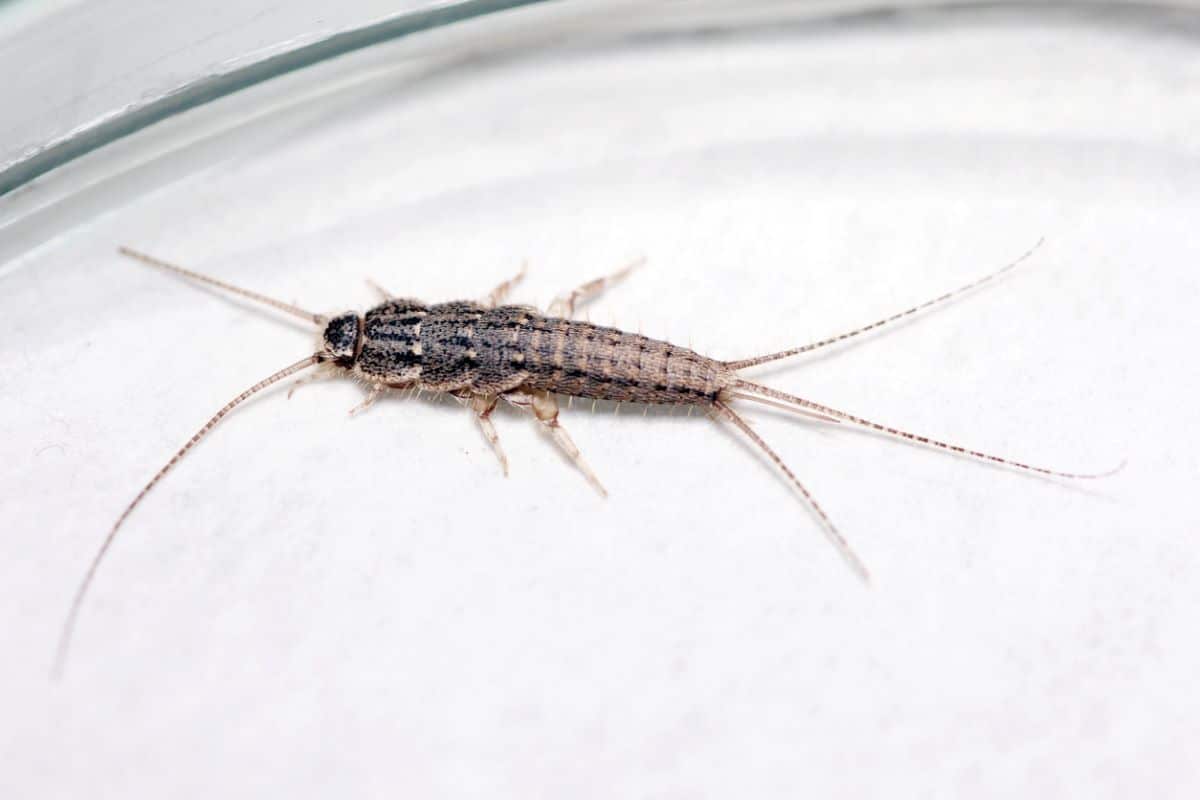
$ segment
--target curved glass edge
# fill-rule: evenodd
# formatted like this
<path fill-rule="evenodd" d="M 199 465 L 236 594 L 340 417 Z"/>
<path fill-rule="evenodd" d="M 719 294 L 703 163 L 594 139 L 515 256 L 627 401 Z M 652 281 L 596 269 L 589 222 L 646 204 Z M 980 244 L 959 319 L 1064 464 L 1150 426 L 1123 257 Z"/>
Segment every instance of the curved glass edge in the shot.
<path fill-rule="evenodd" d="M 264 59 L 226 73 L 209 76 L 183 86 L 143 105 L 136 106 L 59 141 L 50 144 L 26 158 L 12 164 L 0 174 L 0 198 L 54 169 L 95 150 L 165 119 L 262 82 L 330 59 L 413 34 L 505 10 L 548 2 L 544 0 L 466 0 L 459 2 L 391 17 L 362 27 L 337 33 L 325 38 Z"/>
<path fill-rule="evenodd" d="M 528 6 L 551 5 L 569 8 L 586 4 L 560 0 L 454 0 L 445 4 L 404 13 L 357 28 L 346 30 L 226 72 L 200 78 L 143 104 L 131 106 L 46 146 L 0 171 L 0 197 L 4 197 L 52 171 L 159 122 L 272 79 L 377 45 L 488 15 Z M 1065 15 L 1100 22 L 1151 27 L 1157 32 L 1195 36 L 1200 34 L 1200 0 L 1177 0 L 1173 3 L 1146 2 L 1142 0 L 1057 0 L 1045 3 L 1011 0 L 893 0 L 884 3 L 867 0 L 816 0 L 783 7 L 777 2 L 730 3 L 720 0 L 692 0 L 682 3 L 634 3 L 638 17 L 659 35 L 690 35 L 729 27 L 752 28 L 784 22 L 840 26 L 853 23 L 886 21 L 892 23 L 933 16 L 948 18 L 964 13 L 999 11 L 1038 14 L 1049 19 Z M 614 2 L 611 13 L 626 14 L 633 9 Z"/>

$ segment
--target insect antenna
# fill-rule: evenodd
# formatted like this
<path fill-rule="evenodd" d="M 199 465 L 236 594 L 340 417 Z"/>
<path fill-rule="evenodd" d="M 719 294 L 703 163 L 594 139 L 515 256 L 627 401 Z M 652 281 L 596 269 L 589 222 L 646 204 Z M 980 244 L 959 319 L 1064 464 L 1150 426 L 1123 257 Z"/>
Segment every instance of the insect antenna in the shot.
<path fill-rule="evenodd" d="M 113 542 L 121 526 L 149 492 L 182 458 L 232 410 L 256 393 L 294 374 L 318 363 L 321 359 L 320 354 L 313 354 L 261 380 L 232 399 L 201 427 L 171 458 L 140 491 L 117 519 L 90 563 L 89 567 L 78 587 L 61 630 L 52 676 L 57 679 L 62 676 L 76 622 L 83 603 L 100 564 Z"/>
<path fill-rule="evenodd" d="M 1013 269 L 1034 254 L 1044 242 L 1044 238 L 1016 259 L 999 269 L 972 282 L 930 300 L 864 326 L 821 340 L 795 348 L 746 359 L 722 362 L 730 370 L 738 370 L 786 358 L 826 347 L 864 334 L 936 306 L 943 304 L 961 295 L 995 280 L 1005 273 Z"/>
<path fill-rule="evenodd" d="M 765 397 L 780 401 L 796 413 L 816 413 L 858 425 L 890 437 L 940 449 L 979 460 L 1005 466 L 1021 471 L 1068 479 L 1096 479 L 1110 476 L 1121 470 L 1126 465 L 1124 460 L 1116 468 L 1096 473 L 1080 473 L 1063 471 L 1032 465 L 899 429 L 879 423 L 756 383 L 739 379 L 732 385 L 744 392 L 734 391 L 728 394 L 732 397 L 779 406 Z"/>
<path fill-rule="evenodd" d="M 718 414 L 731 422 L 768 456 L 800 493 L 811 510 L 819 520 L 828 538 L 851 568 L 865 581 L 870 581 L 870 575 L 864 563 L 857 555 L 810 492 L 780 457 L 744 419 L 725 403 L 719 400 L 712 404 Z"/>
<path fill-rule="evenodd" d="M 296 306 L 219 280 L 197 272 L 175 265 L 122 245 L 117 249 L 119 253 L 133 259 L 186 277 L 262 303 L 320 325 L 328 321 L 327 317 L 303 309 Z"/>

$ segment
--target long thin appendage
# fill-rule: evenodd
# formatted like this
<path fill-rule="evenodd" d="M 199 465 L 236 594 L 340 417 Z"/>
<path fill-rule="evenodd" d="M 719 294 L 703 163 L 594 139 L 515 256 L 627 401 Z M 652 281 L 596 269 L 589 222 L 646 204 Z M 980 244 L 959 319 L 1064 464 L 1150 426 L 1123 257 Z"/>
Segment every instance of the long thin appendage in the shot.
<path fill-rule="evenodd" d="M 509 476 L 509 465 L 491 416 L 497 405 L 498 399 L 497 395 L 472 395 L 467 403 L 472 410 L 483 435 L 490 444 L 501 465 L 505 477 Z"/>
<path fill-rule="evenodd" d="M 142 489 L 117 519 L 90 564 L 77 590 L 62 628 L 52 674 L 56 678 L 60 677 L 64 668 L 76 622 L 84 600 L 100 564 L 115 538 L 118 531 L 132 512 L 149 492 L 183 457 L 233 409 L 256 393 L 292 375 L 317 363 L 321 358 L 315 354 L 291 365 L 258 382 L 231 400 L 212 417 L 155 475 Z"/>
<path fill-rule="evenodd" d="M 822 414 L 867 428 L 892 437 L 944 450 L 983 461 L 1001 465 L 1022 471 L 1056 477 L 1074 479 L 1095 479 L 1110 476 L 1124 467 L 1124 461 L 1113 469 L 1096 473 L 1085 473 L 1067 472 L 1028 464 L 906 431 L 882 424 L 749 381 L 737 380 L 733 385 L 745 392 L 731 392 L 729 396 L 759 402 L 766 402 L 762 396 L 775 399 L 807 411 Z"/>
<path fill-rule="evenodd" d="M 761 404 L 771 406 L 810 419 L 831 424 L 841 424 L 841 420 L 822 414 L 820 414 L 796 407 L 796 406 L 774 401 L 764 397 L 754 397 L 734 392 L 730 396 L 753 400 Z"/>
<path fill-rule="evenodd" d="M 959 296 L 994 280 L 1011 270 L 1030 257 L 1043 243 L 1045 239 L 1040 239 L 1037 243 L 1018 258 L 1001 268 L 970 283 L 925 302 L 862 327 L 799 347 L 747 359 L 724 362 L 724 366 L 732 370 L 738 370 L 812 351 L 856 337 L 949 301 Z"/>
<path fill-rule="evenodd" d="M 366 282 L 370 288 L 380 295 L 382 301 L 388 301 L 394 299 L 395 296 L 377 282 L 372 279 L 368 278 Z"/>
<path fill-rule="evenodd" d="M 123 255 L 142 262 L 230 292 L 257 301 L 320 325 L 327 321 L 326 317 L 258 293 L 235 286 L 205 275 L 175 265 L 121 245 L 117 250 Z"/>
<path fill-rule="evenodd" d="M 848 564 L 866 581 L 870 581 L 870 575 L 864 563 L 857 555 L 809 491 L 780 457 L 751 427 L 746 421 L 724 402 L 717 400 L 713 406 L 720 415 L 731 422 L 739 429 L 773 461 L 800 493 L 823 527 L 829 539 Z"/>
<path fill-rule="evenodd" d="M 573 317 L 577 305 L 588 301 L 610 286 L 624 279 L 631 272 L 645 263 L 645 257 L 638 257 L 610 275 L 591 280 L 575 289 L 554 299 L 548 308 L 547 312 L 549 316 L 569 318 Z"/>
<path fill-rule="evenodd" d="M 519 389 L 501 395 L 504 399 L 515 407 L 532 412 L 544 431 L 549 434 L 556 444 L 567 456 L 593 487 L 604 497 L 608 496 L 607 491 L 596 475 L 582 456 L 581 452 L 558 420 L 558 405 L 555 396 L 545 391 L 534 391 Z"/>
<path fill-rule="evenodd" d="M 522 281 L 527 273 L 527 264 L 523 262 L 519 272 L 512 278 L 501 283 L 494 288 L 483 302 L 484 305 L 490 308 L 494 308 L 502 304 L 514 287 Z"/>

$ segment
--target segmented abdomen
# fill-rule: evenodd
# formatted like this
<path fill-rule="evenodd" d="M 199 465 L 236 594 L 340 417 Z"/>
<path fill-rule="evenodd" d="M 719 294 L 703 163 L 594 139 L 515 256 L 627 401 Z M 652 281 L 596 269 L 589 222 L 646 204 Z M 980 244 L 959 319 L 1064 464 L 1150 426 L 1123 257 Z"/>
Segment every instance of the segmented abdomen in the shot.
<path fill-rule="evenodd" d="M 688 349 L 648 337 L 590 323 L 543 316 L 526 307 L 502 307 L 484 313 L 477 323 L 484 348 L 477 348 L 482 372 L 523 372 L 522 386 L 578 397 L 658 404 L 709 404 L 718 398 L 724 373 L 719 364 Z"/>

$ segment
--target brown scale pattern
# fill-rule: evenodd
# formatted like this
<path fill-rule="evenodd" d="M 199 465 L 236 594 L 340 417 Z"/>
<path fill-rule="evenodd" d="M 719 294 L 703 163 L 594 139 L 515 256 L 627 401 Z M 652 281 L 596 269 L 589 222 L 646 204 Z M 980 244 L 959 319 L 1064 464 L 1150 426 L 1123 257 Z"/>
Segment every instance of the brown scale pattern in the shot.
<path fill-rule="evenodd" d="M 391 301 L 367 312 L 356 370 L 367 379 L 392 385 L 414 383 L 435 391 L 465 391 L 477 394 L 500 394 L 520 387 L 591 399 L 656 404 L 711 404 L 732 380 L 731 373 L 719 363 L 682 347 L 649 337 L 591 323 L 546 316 L 528 306 L 504 306 L 492 309 L 467 301 L 424 306 L 411 301 Z"/>
<path fill-rule="evenodd" d="M 522 307 L 503 307 L 487 313 L 479 320 L 480 344 L 496 355 L 501 367 L 506 365 L 522 377 L 521 386 L 584 398 L 656 404 L 696 403 L 709 404 L 718 397 L 726 371 L 719 364 L 688 349 L 645 336 L 585 322 L 543 316 Z"/>

